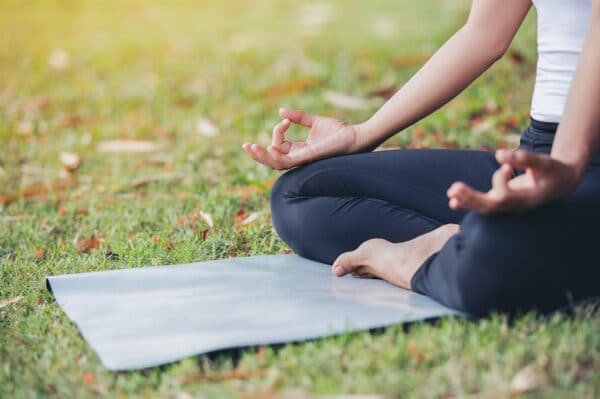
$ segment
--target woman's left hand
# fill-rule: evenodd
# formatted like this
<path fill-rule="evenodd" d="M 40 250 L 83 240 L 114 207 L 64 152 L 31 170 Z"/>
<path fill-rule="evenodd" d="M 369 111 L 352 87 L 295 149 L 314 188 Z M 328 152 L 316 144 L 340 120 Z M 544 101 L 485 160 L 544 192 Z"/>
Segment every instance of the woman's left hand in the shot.
<path fill-rule="evenodd" d="M 456 182 L 448 189 L 449 205 L 450 209 L 463 209 L 472 210 L 484 214 L 527 210 L 538 206 L 543 203 L 565 196 L 574 190 L 579 180 L 579 175 L 574 167 L 564 163 L 548 155 L 521 150 L 512 151 L 504 150 L 497 150 L 496 157 L 501 166 L 494 174 L 492 178 L 492 188 L 486 193 L 479 192 L 462 182 Z M 526 172 L 512 179 L 512 172 L 516 169 L 522 169 Z"/>

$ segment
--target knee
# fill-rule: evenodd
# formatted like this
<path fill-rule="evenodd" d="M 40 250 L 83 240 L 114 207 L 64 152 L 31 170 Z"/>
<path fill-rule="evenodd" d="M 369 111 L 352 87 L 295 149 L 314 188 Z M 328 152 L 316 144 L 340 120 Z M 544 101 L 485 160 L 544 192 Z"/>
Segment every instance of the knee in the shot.
<path fill-rule="evenodd" d="M 298 169 L 294 169 L 283 174 L 277 179 L 272 188 L 270 195 L 270 203 L 272 222 L 276 232 L 296 253 L 302 254 L 301 242 L 299 238 L 301 234 L 303 220 L 309 217 L 302 212 L 302 199 L 300 195 L 300 182 L 298 178 Z"/>
<path fill-rule="evenodd" d="M 523 244 L 505 229 L 504 223 L 497 218 L 475 214 L 467 216 L 471 219 L 463 228 L 468 231 L 462 233 L 460 253 L 457 259 L 458 265 L 454 279 L 458 307 L 467 313 L 478 316 L 483 316 L 495 311 L 512 313 L 525 305 L 523 295 L 523 285 L 527 285 L 528 271 L 526 248 L 522 248 Z"/>

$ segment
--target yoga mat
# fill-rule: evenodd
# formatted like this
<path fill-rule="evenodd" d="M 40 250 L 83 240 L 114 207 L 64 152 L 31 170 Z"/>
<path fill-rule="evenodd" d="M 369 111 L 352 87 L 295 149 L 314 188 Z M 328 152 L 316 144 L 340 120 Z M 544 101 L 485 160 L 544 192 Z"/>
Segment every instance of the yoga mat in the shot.
<path fill-rule="evenodd" d="M 96 352 L 104 365 L 111 370 L 140 369 L 172 362 L 187 357 L 221 349 L 296 341 L 361 330 L 458 313 L 426 297 L 394 286 L 381 280 L 355 278 L 349 275 L 339 278 L 332 275 L 330 266 L 293 255 L 270 255 L 236 258 L 168 266 L 148 267 L 47 277 L 47 285 L 66 314 L 79 328 L 83 337 Z"/>

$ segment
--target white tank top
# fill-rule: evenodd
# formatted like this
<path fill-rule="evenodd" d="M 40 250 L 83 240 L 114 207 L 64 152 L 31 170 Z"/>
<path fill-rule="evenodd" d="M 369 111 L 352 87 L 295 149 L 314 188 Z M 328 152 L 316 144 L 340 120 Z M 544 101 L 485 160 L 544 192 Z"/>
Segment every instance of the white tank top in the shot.
<path fill-rule="evenodd" d="M 532 0 L 537 9 L 538 19 L 538 52 L 537 71 L 531 110 L 531 116 L 535 119 L 546 122 L 560 122 L 562 117 L 566 98 L 576 67 L 589 22 L 591 11 L 591 0 Z"/>

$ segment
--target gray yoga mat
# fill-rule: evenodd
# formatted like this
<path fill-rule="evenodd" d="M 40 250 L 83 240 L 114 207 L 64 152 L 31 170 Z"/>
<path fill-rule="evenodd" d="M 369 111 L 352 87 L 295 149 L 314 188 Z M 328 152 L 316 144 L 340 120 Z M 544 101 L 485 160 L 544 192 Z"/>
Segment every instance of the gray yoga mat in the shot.
<path fill-rule="evenodd" d="M 333 277 L 330 266 L 293 255 L 269 255 L 200 262 L 191 264 L 138 268 L 47 277 L 47 283 L 57 301 L 108 369 L 115 370 L 139 369 L 168 363 L 187 357 L 221 349 L 296 341 L 447 315 L 459 314 L 426 297 L 397 287 L 380 280 L 355 278 L 351 276 Z"/>

